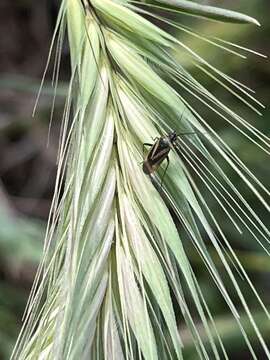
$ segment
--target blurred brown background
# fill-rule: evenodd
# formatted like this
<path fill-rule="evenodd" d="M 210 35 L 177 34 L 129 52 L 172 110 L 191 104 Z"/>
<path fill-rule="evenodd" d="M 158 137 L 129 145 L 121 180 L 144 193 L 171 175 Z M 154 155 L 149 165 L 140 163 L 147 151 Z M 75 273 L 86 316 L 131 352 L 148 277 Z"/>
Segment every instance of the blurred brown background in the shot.
<path fill-rule="evenodd" d="M 41 255 L 43 238 L 53 192 L 56 168 L 56 156 L 60 123 L 66 85 L 69 74 L 68 47 L 64 44 L 59 90 L 55 103 L 54 117 L 47 147 L 49 121 L 54 93 L 50 80 L 54 66 L 50 65 L 35 117 L 31 117 L 41 79 L 45 66 L 59 3 L 53 0 L 1 0 L 0 5 L 0 201 L 0 360 L 7 360 L 21 326 L 21 318 L 37 265 Z M 197 40 L 188 38 L 187 42 L 221 69 L 256 90 L 257 96 L 267 107 L 262 118 L 255 115 L 209 80 L 203 79 L 208 88 L 236 110 L 245 116 L 261 130 L 270 135 L 269 85 L 270 81 L 270 70 L 269 61 L 251 55 L 246 61 L 227 55 L 215 48 L 211 48 Z M 270 25 L 269 21 L 270 5 L 268 0 L 240 1 L 204 1 L 204 3 L 217 4 L 236 10 L 240 10 L 255 17 L 262 23 L 262 27 L 225 25 L 220 23 L 194 20 L 189 17 L 184 19 L 185 23 L 193 22 L 198 31 L 224 38 L 254 49 L 269 55 L 269 47 Z M 269 281 L 270 267 L 269 260 L 248 234 L 240 239 L 238 234 L 232 231 L 227 219 L 221 219 L 222 225 L 227 231 L 230 239 L 265 301 L 269 306 L 270 288 Z M 269 185 L 270 170 L 269 159 L 266 155 L 245 141 L 231 129 L 220 126 L 220 132 L 242 158 L 254 171 L 264 184 Z M 202 271 L 201 284 L 213 309 L 221 325 L 230 324 L 230 315 L 217 295 L 216 290 L 209 286 L 207 277 Z M 233 331 L 233 326 L 224 336 L 230 344 L 232 358 L 248 359 L 238 333 Z M 263 331 L 270 339 L 270 328 L 254 301 L 253 311 L 263 326 Z M 269 217 L 254 199 L 250 198 L 247 191 L 246 196 L 265 222 L 269 225 Z M 191 251 L 190 257 L 199 274 L 202 265 Z M 209 121 L 215 123 L 213 115 L 209 113 Z M 193 359 L 192 347 L 187 358 Z M 190 71 L 197 72 L 190 67 Z M 180 32 L 178 36 L 184 37 Z"/>

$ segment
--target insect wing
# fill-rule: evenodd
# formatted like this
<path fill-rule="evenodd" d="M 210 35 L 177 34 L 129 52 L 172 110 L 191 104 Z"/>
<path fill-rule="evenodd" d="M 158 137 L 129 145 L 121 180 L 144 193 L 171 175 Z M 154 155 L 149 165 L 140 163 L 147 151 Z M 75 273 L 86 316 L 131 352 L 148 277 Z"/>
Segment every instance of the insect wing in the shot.
<path fill-rule="evenodd" d="M 160 150 L 161 151 L 156 152 L 156 153 L 151 159 L 147 160 L 151 163 L 152 167 L 156 169 L 168 155 L 170 151 L 170 150 L 169 146 L 168 148 Z"/>
<path fill-rule="evenodd" d="M 158 150 L 160 142 L 160 139 L 154 143 L 149 152 L 147 156 L 147 160 L 150 161 L 152 161 L 150 160 L 154 157 Z"/>

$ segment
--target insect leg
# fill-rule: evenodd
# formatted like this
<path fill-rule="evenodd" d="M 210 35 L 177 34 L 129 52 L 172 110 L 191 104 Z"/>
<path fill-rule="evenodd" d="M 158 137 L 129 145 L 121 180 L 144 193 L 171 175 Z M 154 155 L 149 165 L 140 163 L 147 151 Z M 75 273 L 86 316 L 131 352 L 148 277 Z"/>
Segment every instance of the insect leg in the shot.
<path fill-rule="evenodd" d="M 166 167 L 163 174 L 161 182 L 161 188 L 162 188 L 165 175 L 169 165 L 170 160 L 169 162 L 169 156 L 166 157 L 167 162 Z"/>
<path fill-rule="evenodd" d="M 143 154 L 144 156 L 144 151 L 145 149 L 144 148 L 147 146 L 151 147 L 153 144 L 147 143 L 143 143 Z M 142 162 L 144 161 L 140 162 L 140 164 L 144 163 Z"/>

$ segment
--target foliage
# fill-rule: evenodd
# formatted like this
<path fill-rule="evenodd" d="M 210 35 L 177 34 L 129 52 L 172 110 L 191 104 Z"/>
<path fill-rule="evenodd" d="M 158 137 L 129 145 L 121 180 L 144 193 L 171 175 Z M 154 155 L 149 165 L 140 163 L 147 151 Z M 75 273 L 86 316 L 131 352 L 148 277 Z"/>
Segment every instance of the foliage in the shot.
<path fill-rule="evenodd" d="M 234 297 L 238 298 L 246 314 L 245 320 L 251 324 L 267 356 L 269 352 L 238 283 L 238 275 L 232 270 L 237 269 L 259 302 L 267 320 L 268 312 L 243 268 L 207 202 L 204 191 L 199 190 L 196 181 L 200 180 L 239 233 L 248 232 L 266 249 L 269 231 L 213 156 L 216 152 L 254 194 L 265 209 L 270 209 L 262 193 L 269 195 L 267 190 L 197 111 L 194 99 L 198 100 L 268 153 L 268 138 L 227 107 L 205 88 L 169 54 L 179 47 L 200 70 L 219 82 L 245 103 L 252 99 L 248 89 L 210 65 L 180 40 L 145 19 L 139 13 L 154 17 L 178 29 L 182 24 L 168 20 L 154 12 L 155 4 L 104 0 L 95 0 L 82 6 L 77 0 L 63 1 L 57 25 L 57 50 L 61 50 L 66 20 L 69 37 L 72 71 L 64 116 L 58 161 L 59 169 L 53 207 L 46 238 L 44 254 L 26 314 L 25 325 L 14 353 L 14 358 L 27 359 L 45 358 L 76 359 L 80 356 L 96 358 L 182 358 L 184 341 L 177 327 L 176 312 L 185 327 L 200 358 L 218 358 L 226 352 L 200 284 L 186 254 L 185 244 L 193 245 L 209 273 L 211 279 L 230 309 L 252 355 L 256 357 L 247 332 L 236 307 Z M 166 134 L 173 129 L 178 133 L 197 131 L 193 137 L 179 137 L 177 146 L 170 153 L 170 164 L 163 187 L 160 186 L 160 172 L 147 179 L 140 166 L 142 143 L 153 137 Z M 183 12 L 188 9 L 189 14 L 204 16 L 223 14 L 227 19 L 257 23 L 251 18 L 238 14 L 206 7 L 197 7 L 192 2 L 180 1 L 174 3 L 161 1 L 164 9 Z M 225 276 L 219 271 L 204 241 L 210 241 L 226 272 Z M 66 175 L 64 194 L 60 197 L 65 171 Z M 177 220 L 184 230 L 180 235 L 176 228 Z M 191 103 L 184 98 L 188 93 L 195 97 Z M 41 301 L 45 291 L 47 295 L 43 306 Z M 60 56 L 58 52 L 56 60 L 58 69 Z M 168 207 L 174 212 L 174 220 L 169 212 Z M 209 343 L 206 347 L 202 333 Z"/>

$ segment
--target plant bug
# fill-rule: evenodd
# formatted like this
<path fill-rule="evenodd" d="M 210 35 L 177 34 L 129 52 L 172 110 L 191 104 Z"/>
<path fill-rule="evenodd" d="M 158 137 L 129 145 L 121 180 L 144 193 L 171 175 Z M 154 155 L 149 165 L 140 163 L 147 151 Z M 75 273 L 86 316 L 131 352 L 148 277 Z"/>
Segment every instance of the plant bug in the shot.
<path fill-rule="evenodd" d="M 171 147 L 175 147 L 178 136 L 189 135 L 193 135 L 197 133 L 193 132 L 190 132 L 178 134 L 174 131 L 164 136 L 158 137 L 153 140 L 156 141 L 152 144 L 148 143 L 143 143 L 143 150 L 145 146 L 151 147 L 143 163 L 142 169 L 145 174 L 149 175 L 156 171 L 164 160 L 167 159 L 167 164 L 162 178 L 161 185 L 162 185 L 164 177 L 168 168 L 169 164 L 169 154 Z"/>
<path fill-rule="evenodd" d="M 151 147 L 143 163 L 143 172 L 148 175 L 156 171 L 161 164 L 166 158 L 167 164 L 163 175 L 163 179 L 165 175 L 169 164 L 169 157 L 168 155 L 171 149 L 171 146 L 174 146 L 178 136 L 175 131 L 173 131 L 167 135 L 153 139 L 155 140 L 154 144 L 144 143 L 143 148 L 147 146 Z"/>

